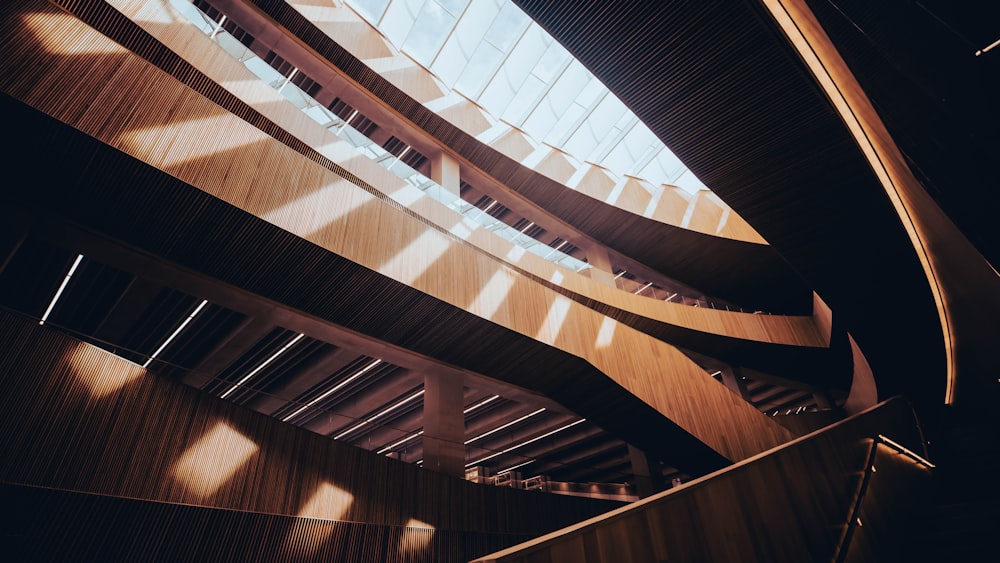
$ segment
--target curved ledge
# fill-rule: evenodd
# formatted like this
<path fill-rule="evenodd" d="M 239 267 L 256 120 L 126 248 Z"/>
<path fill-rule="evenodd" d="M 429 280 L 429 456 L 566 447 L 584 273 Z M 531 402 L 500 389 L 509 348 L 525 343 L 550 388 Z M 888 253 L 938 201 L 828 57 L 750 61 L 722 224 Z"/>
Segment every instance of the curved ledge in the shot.
<path fill-rule="evenodd" d="M 295 60 L 296 65 L 320 83 L 329 75 L 329 82 L 365 90 L 364 99 L 349 100 L 374 112 L 381 111 L 387 121 L 402 121 L 430 135 L 432 146 L 422 147 L 417 139 L 407 141 L 430 154 L 444 149 L 462 163 L 462 175 L 483 181 L 475 185 L 521 215 L 544 224 L 553 217 L 565 226 L 565 231 L 548 230 L 575 243 L 582 236 L 588 239 L 577 246 L 603 245 L 618 254 L 630 271 L 665 275 L 710 294 L 750 308 L 785 314 L 810 314 L 812 293 L 771 246 L 738 241 L 679 228 L 637 215 L 587 196 L 528 168 L 474 138 L 407 95 L 323 33 L 285 2 L 256 2 L 258 11 L 237 0 L 216 1 L 258 40 L 272 47 L 281 43 L 288 58 L 295 58 L 289 47 L 298 47 L 304 60 Z M 295 36 L 294 40 L 276 32 L 272 19 Z M 381 101 L 374 107 L 367 99 L 370 94 Z"/>

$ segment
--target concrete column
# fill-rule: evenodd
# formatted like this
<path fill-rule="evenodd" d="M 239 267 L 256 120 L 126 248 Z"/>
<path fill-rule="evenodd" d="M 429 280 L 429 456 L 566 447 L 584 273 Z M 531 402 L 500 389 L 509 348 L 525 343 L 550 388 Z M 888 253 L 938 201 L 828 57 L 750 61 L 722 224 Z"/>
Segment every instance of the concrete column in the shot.
<path fill-rule="evenodd" d="M 609 256 L 606 250 L 602 248 L 592 248 L 587 250 L 587 256 L 588 262 L 592 267 L 587 270 L 591 278 L 607 285 L 615 286 L 615 280 L 612 267 Z"/>
<path fill-rule="evenodd" d="M 423 467 L 453 476 L 464 478 L 465 470 L 465 434 L 463 404 L 464 386 L 461 378 L 434 374 L 425 374 L 424 381 L 425 388 L 423 407 L 424 430 L 423 441 Z"/>
<path fill-rule="evenodd" d="M 456 198 L 460 196 L 460 169 L 458 161 L 443 153 L 440 153 L 432 157 L 431 166 L 431 179 L 445 190 Z"/>
<path fill-rule="evenodd" d="M 636 487 L 636 494 L 641 499 L 649 496 L 664 489 L 662 475 L 662 471 L 657 462 L 650 460 L 643 451 L 629 444 L 628 449 L 630 459 Z"/>

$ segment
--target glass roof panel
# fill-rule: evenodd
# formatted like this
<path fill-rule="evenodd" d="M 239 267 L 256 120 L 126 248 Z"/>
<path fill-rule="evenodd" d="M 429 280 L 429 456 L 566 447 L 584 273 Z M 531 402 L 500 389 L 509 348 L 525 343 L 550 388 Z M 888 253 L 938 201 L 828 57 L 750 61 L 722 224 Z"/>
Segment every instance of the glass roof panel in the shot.
<path fill-rule="evenodd" d="M 579 162 L 592 162 L 619 176 L 626 174 L 641 177 L 654 186 L 678 185 L 691 192 L 705 187 L 604 85 L 510 0 L 345 0 L 348 4 L 403 52 L 432 72 L 445 86 L 477 103 L 494 119 L 521 129 L 537 144 L 546 143 L 566 152 Z"/>

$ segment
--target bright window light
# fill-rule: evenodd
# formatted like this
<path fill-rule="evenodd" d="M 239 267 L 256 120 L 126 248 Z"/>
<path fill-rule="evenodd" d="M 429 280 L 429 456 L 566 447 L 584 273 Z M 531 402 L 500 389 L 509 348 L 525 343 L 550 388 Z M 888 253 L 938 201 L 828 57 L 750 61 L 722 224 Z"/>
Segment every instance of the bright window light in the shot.
<path fill-rule="evenodd" d="M 53 309 L 74 273 L 83 259 L 83 255 L 79 254 L 64 278 L 53 298 L 39 321 L 39 325 L 43 325 L 51 313 Z"/>

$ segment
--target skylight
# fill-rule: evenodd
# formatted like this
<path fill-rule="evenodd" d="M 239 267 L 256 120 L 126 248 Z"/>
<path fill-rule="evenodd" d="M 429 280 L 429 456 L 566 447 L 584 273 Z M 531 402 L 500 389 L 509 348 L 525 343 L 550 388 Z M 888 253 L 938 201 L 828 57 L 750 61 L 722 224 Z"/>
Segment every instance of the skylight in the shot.
<path fill-rule="evenodd" d="M 487 111 L 496 126 L 517 128 L 537 144 L 554 146 L 581 163 L 588 162 L 601 166 L 619 177 L 627 175 L 643 179 L 654 186 L 673 185 L 692 193 L 706 188 L 632 112 L 576 59 L 510 0 L 345 0 L 348 4 L 397 48 L 434 74 L 444 88 L 471 100 Z"/>

